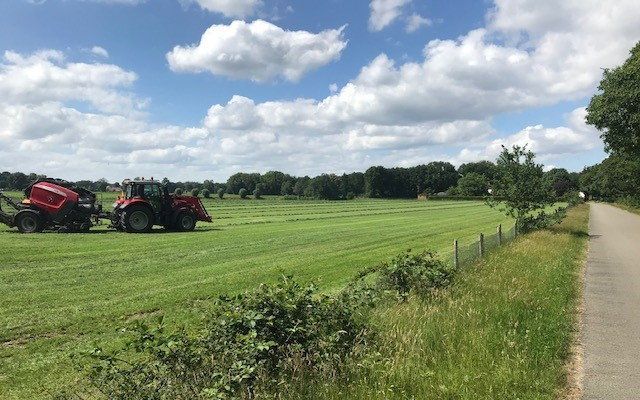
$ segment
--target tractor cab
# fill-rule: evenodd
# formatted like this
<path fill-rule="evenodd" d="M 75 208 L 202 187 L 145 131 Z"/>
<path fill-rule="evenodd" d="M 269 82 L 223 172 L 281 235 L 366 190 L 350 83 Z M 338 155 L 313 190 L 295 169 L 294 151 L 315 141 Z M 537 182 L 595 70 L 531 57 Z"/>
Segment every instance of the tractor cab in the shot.
<path fill-rule="evenodd" d="M 170 208 L 171 202 L 171 197 L 166 186 L 160 182 L 151 180 L 152 181 L 123 181 L 123 195 L 121 196 L 122 200 L 143 199 L 147 201 L 155 213 L 159 213 Z"/>
<path fill-rule="evenodd" d="M 179 196 L 169 194 L 167 187 L 157 180 L 125 180 L 122 185 L 123 192 L 114 205 L 114 210 L 112 214 L 112 226 L 119 230 L 138 233 L 151 231 L 153 225 L 160 225 L 170 230 L 189 231 L 194 230 L 197 221 L 212 221 L 200 199 L 192 196 Z"/>

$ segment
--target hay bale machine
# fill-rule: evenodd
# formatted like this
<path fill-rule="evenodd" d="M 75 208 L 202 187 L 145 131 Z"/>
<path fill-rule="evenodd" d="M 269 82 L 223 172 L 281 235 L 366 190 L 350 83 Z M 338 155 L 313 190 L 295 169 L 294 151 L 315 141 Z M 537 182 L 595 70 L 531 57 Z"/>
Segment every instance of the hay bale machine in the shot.
<path fill-rule="evenodd" d="M 31 184 L 24 190 L 25 198 L 21 202 L 17 202 L 0 192 L 0 223 L 16 228 L 23 233 L 36 233 L 46 230 L 62 232 L 87 232 L 102 219 L 108 219 L 115 230 L 137 233 L 150 232 L 154 225 L 162 226 L 168 230 L 183 231 L 191 231 L 195 229 L 197 221 L 213 221 L 198 197 L 189 196 L 171 195 L 162 183 L 154 180 L 124 180 L 123 185 L 123 192 L 114 203 L 112 212 L 104 212 L 94 192 L 78 187 L 65 181 L 45 178 Z M 2 210 L 2 201 L 15 211 L 11 213 Z"/>

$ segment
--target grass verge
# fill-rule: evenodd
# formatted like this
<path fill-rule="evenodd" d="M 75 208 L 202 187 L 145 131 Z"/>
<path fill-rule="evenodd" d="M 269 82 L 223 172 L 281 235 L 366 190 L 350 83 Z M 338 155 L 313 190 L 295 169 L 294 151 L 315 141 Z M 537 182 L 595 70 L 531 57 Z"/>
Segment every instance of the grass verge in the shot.
<path fill-rule="evenodd" d="M 567 361 L 571 353 L 577 319 L 577 308 L 580 295 L 580 273 L 584 258 L 588 234 L 588 204 L 572 208 L 563 223 L 553 228 L 521 237 L 511 245 L 498 249 L 478 264 L 461 272 L 452 288 L 427 301 L 413 300 L 381 310 L 375 316 L 375 324 L 380 333 L 378 350 L 347 367 L 346 380 L 302 380 L 280 394 L 278 398 L 369 399 L 489 399 L 506 398 L 529 399 L 554 399 L 565 395 L 568 375 Z"/>

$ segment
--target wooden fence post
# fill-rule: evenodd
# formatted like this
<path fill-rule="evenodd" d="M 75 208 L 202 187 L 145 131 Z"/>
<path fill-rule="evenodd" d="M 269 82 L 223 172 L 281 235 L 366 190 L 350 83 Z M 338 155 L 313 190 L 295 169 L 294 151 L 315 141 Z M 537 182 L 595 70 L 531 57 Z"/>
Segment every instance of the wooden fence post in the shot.
<path fill-rule="evenodd" d="M 483 257 L 484 255 L 484 237 L 483 233 L 480 233 L 479 238 L 479 249 L 480 257 Z"/>
<path fill-rule="evenodd" d="M 459 260 L 458 245 L 458 241 L 456 238 L 454 241 L 454 249 L 453 253 L 454 263 L 454 267 L 457 269 L 459 266 Z"/>
<path fill-rule="evenodd" d="M 502 244 L 502 226 L 501 224 L 497 227 L 498 245 L 501 246 Z"/>

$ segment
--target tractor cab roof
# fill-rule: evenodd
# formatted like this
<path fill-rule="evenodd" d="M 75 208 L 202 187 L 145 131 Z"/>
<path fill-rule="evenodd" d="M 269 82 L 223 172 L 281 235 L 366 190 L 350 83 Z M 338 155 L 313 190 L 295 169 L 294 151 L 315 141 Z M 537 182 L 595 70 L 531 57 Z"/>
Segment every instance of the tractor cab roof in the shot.
<path fill-rule="evenodd" d="M 164 184 L 160 181 L 152 180 L 154 179 L 148 180 L 143 179 L 139 180 L 134 180 L 126 179 L 122 182 L 122 186 L 126 186 L 130 184 L 138 184 L 151 185 L 155 185 L 164 186 Z"/>

